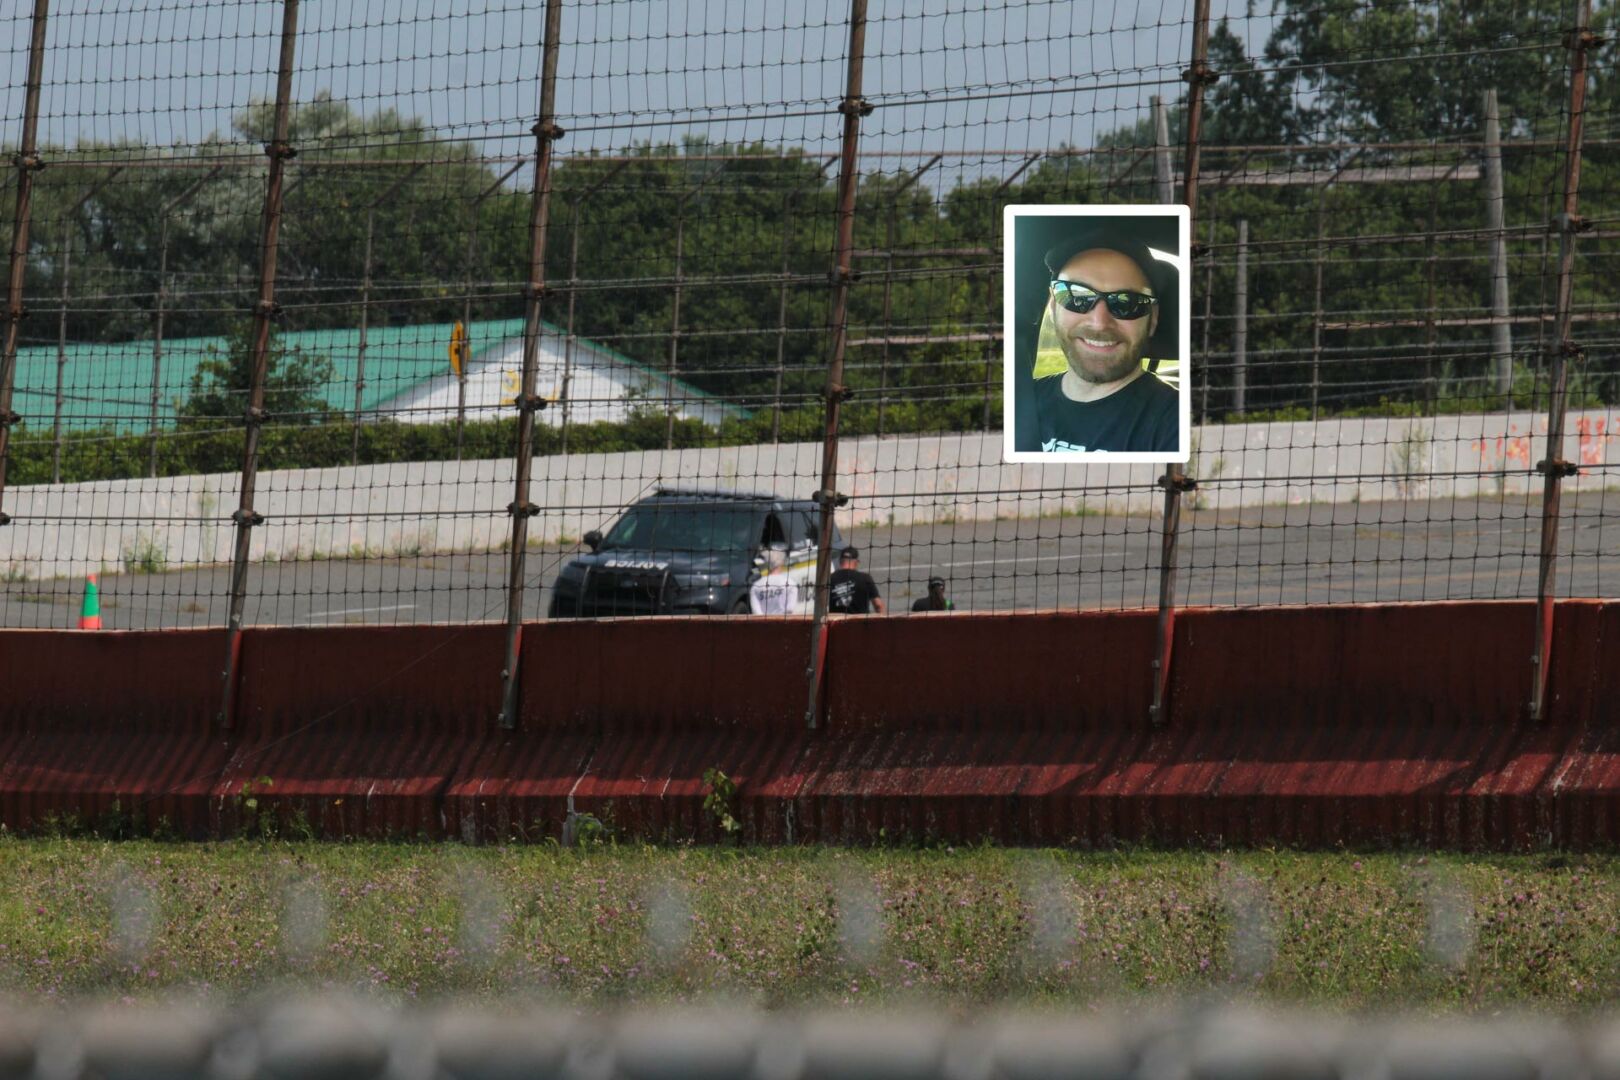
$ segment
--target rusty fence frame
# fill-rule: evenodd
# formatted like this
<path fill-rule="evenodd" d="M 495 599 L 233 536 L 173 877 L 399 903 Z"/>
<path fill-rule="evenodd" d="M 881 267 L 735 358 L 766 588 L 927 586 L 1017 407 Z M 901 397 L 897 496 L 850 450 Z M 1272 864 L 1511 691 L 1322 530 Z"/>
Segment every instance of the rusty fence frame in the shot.
<path fill-rule="evenodd" d="M 1583 354 L 1573 335 L 1573 269 L 1577 236 L 1592 225 L 1578 215 L 1588 58 L 1601 41 L 1591 29 L 1591 0 L 1574 0 L 1575 21 L 1564 38 L 1569 55 L 1569 99 L 1563 139 L 1556 145 L 1564 160 L 1561 208 L 1547 227 L 1558 239 L 1554 333 L 1544 352 L 1549 391 L 1546 453 L 1535 469 L 1543 478 L 1532 695 L 1525 708 L 1533 721 L 1546 715 L 1562 481 L 1580 471 L 1563 457 L 1570 365 Z M 557 289 L 546 280 L 545 260 L 550 222 L 551 169 L 557 143 L 566 134 L 557 123 L 556 83 L 560 52 L 561 0 L 548 0 L 533 158 L 518 157 L 501 182 L 531 160 L 535 166 L 529 220 L 530 258 L 525 300 L 522 388 L 516 402 L 518 417 L 507 595 L 501 711 L 494 722 L 510 730 L 518 720 L 517 658 L 521 645 L 528 519 L 543 511 L 531 501 L 530 475 L 535 415 L 547 403 L 535 394 L 542 302 Z M 287 164 L 298 152 L 289 140 L 291 89 L 296 70 L 299 0 L 283 0 L 272 136 L 263 151 L 268 164 L 261 221 L 257 291 L 252 310 L 251 385 L 245 412 L 239 508 L 232 514 L 235 536 L 219 726 L 232 730 L 252 530 L 265 521 L 254 505 L 268 361 L 276 315 L 277 258 Z M 855 249 L 856 193 L 862 156 L 860 121 L 878 106 L 863 96 L 866 26 L 866 0 L 850 0 L 844 92 L 835 109 L 842 117 L 833 258 L 824 282 L 829 291 L 820 488 L 821 536 L 831 536 L 835 510 L 848 499 L 835 490 L 840 446 L 840 407 L 852 394 L 844 379 L 845 354 L 852 344 L 882 344 L 885 381 L 891 333 L 876 342 L 851 342 L 847 316 L 856 258 L 872 255 Z M 33 0 L 21 144 L 13 158 L 16 186 L 0 368 L 0 528 L 12 522 L 4 510 L 9 443 L 20 416 L 12 409 L 35 177 L 45 165 L 37 141 L 50 0 Z M 1157 725 L 1172 719 L 1168 689 L 1176 607 L 1178 545 L 1182 496 L 1196 489 L 1199 478 L 1172 464 L 1158 481 L 1163 490 L 1156 641 L 1148 722 Z M 1244 182 L 1247 156 L 1268 147 L 1225 147 L 1244 154 L 1237 167 L 1205 176 L 1201 138 L 1204 91 L 1221 77 L 1209 65 L 1210 3 L 1195 0 L 1189 62 L 1182 76 L 1189 90 L 1181 193 L 1198 236 L 1200 189 Z M 825 654 L 831 545 L 821 544 L 817 559 L 805 723 L 816 725 Z M 166 215 L 225 168 L 257 166 L 248 155 L 205 155 L 163 161 L 95 160 L 68 155 L 62 166 L 109 168 L 167 167 L 205 169 L 203 177 L 161 210 Z M 1154 188 L 1161 202 L 1175 197 L 1166 136 L 1161 130 L 1154 160 Z M 1311 353 L 1313 372 L 1320 360 L 1323 319 L 1319 301 Z M 1214 267 L 1210 244 L 1194 242 L 1190 263 Z M 1481 147 L 1498 154 L 1504 144 L 1490 120 Z M 907 174 L 906 187 L 944 158 L 941 151 Z M 161 365 L 163 269 L 153 365 Z M 61 389 L 58 385 L 55 469 L 60 470 Z M 1498 216 L 1484 234 L 1497 245 L 1505 233 Z M 893 216 L 890 212 L 887 282 L 893 275 Z M 1314 246 L 1319 283 L 1323 238 L 1319 226 Z M 578 285 L 571 257 L 569 334 L 572 341 L 572 290 Z M 678 324 L 671 336 L 671 373 L 677 365 Z M 1005 150 L 1003 156 L 1023 155 L 1025 168 L 1036 159 L 1028 150 Z M 780 423 L 782 374 L 778 369 L 776 413 Z M 791 282 L 784 250 L 781 289 Z M 372 163 L 397 168 L 409 160 L 386 160 Z M 1435 321 L 1431 309 L 1426 325 L 1432 340 Z M 994 329 L 978 338 L 994 343 Z M 577 219 L 581 194 L 570 207 Z M 367 164 L 346 159 L 344 168 Z"/>

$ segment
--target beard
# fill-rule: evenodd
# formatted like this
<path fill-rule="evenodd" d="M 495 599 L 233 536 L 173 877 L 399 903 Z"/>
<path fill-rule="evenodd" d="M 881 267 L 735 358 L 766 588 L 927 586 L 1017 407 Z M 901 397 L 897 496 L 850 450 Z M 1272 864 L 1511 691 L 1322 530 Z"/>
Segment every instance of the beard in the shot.
<path fill-rule="evenodd" d="M 1115 382 L 1124 378 L 1140 367 L 1144 343 L 1133 343 L 1129 339 L 1115 335 L 1104 335 L 1109 340 L 1123 342 L 1126 347 L 1116 355 L 1099 355 L 1088 351 L 1084 344 L 1070 337 L 1060 337 L 1059 342 L 1070 369 L 1081 379 L 1090 383 L 1099 384 Z"/>

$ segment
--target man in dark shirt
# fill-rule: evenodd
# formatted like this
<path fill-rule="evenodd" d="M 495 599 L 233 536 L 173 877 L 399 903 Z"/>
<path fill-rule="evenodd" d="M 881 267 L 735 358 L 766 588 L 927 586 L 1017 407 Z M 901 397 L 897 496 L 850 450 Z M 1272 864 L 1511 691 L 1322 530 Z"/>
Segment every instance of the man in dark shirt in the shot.
<path fill-rule="evenodd" d="M 840 552 L 840 567 L 829 578 L 829 610 L 836 613 L 865 614 L 874 611 L 879 614 L 885 614 L 884 603 L 872 577 L 858 569 L 859 561 L 858 550 L 851 545 Z"/>
<path fill-rule="evenodd" d="M 1176 452 L 1179 447 L 1179 400 L 1177 391 L 1144 369 L 1142 361 L 1148 343 L 1158 327 L 1160 302 L 1150 272 L 1154 260 L 1144 245 L 1121 245 L 1128 250 L 1094 246 L 1070 253 L 1060 248 L 1048 253 L 1048 268 L 1052 274 L 1048 309 L 1069 369 L 1061 375 L 1034 380 L 1040 449 L 1046 452 L 1112 451 L 1117 452 Z"/>
<path fill-rule="evenodd" d="M 945 580 L 941 577 L 936 576 L 930 578 L 927 585 L 927 595 L 914 601 L 911 610 L 917 612 L 954 610 L 954 604 L 945 595 Z"/>

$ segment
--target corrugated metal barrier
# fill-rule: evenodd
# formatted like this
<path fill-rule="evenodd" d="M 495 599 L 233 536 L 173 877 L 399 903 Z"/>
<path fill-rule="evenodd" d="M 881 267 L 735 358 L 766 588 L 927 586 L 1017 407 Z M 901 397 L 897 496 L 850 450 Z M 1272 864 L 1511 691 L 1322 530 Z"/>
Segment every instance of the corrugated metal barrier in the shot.
<path fill-rule="evenodd" d="M 649 619 L 526 625 L 521 645 L 521 722 L 510 732 L 496 727 L 500 627 L 264 628 L 244 634 L 237 725 L 220 730 L 222 631 L 0 631 L 0 823 L 23 832 L 58 817 L 90 824 L 115 811 L 145 828 L 208 837 L 279 819 L 323 836 L 455 836 L 470 840 L 564 836 L 571 815 L 628 836 L 777 843 L 923 838 L 1054 844 L 1422 844 L 1461 848 L 1596 847 L 1620 842 L 1620 680 L 1608 644 L 1620 639 L 1620 603 L 1568 599 L 1557 606 L 1549 717 L 1527 720 L 1535 607 L 1528 601 L 1185 611 L 1176 617 L 1168 719 L 1156 727 L 1148 717 L 1155 612 L 834 620 L 829 634 L 826 695 L 814 729 L 802 717 L 809 636 L 805 620 Z M 713 769 L 725 775 L 717 801 L 705 807 Z"/>

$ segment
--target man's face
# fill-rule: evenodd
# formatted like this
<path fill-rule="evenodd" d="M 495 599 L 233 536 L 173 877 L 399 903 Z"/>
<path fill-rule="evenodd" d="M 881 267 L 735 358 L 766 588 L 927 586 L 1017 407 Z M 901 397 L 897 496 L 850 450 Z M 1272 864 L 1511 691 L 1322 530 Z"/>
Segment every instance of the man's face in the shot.
<path fill-rule="evenodd" d="M 1156 329 L 1159 312 L 1156 304 L 1150 314 L 1134 320 L 1117 320 L 1101 300 L 1083 315 L 1068 310 L 1053 298 L 1048 301 L 1054 326 L 1069 366 L 1076 376 L 1090 383 L 1110 383 L 1124 378 L 1140 365 L 1147 343 Z M 1100 293 L 1122 290 L 1151 293 L 1152 289 L 1137 262 L 1120 252 L 1104 248 L 1082 251 L 1070 259 L 1057 276 L 1062 280 L 1080 283 Z"/>

